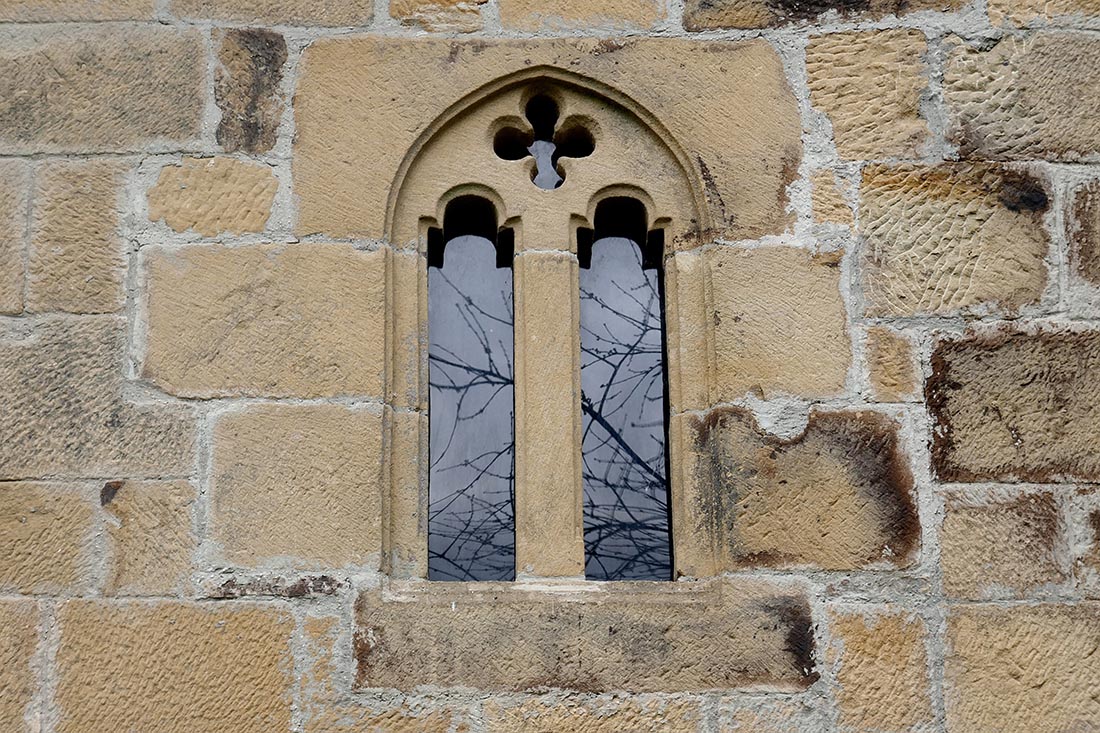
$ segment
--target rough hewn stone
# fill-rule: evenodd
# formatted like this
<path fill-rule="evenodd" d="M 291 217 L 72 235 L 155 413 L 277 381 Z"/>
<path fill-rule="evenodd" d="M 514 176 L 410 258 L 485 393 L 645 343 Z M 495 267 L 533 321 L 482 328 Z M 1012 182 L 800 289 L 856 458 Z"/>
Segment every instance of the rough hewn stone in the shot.
<path fill-rule="evenodd" d="M 91 489 L 88 485 L 62 485 L 17 482 L 0 485 L 0 592 L 31 594 L 53 594 L 91 590 L 91 566 L 93 562 L 94 523 Z"/>
<path fill-rule="evenodd" d="M 1066 213 L 1066 218 L 1070 225 L 1069 237 L 1070 241 L 1070 264 L 1074 275 L 1095 286 L 1100 286 L 1100 181 L 1093 181 L 1076 189 Z"/>
<path fill-rule="evenodd" d="M 247 567 L 269 564 L 333 567 L 363 565 L 381 553 L 382 453 L 382 422 L 380 414 L 364 409 L 339 406 L 268 406 L 254 407 L 220 416 L 215 425 L 210 531 L 227 562 Z"/>
<path fill-rule="evenodd" d="M 0 428 L 0 479 L 41 478 L 75 478 L 95 476 L 165 476 L 189 474 L 193 469 L 193 421 L 187 408 L 151 403 L 134 403 L 124 396 L 123 366 L 126 337 L 124 319 L 107 316 L 52 317 L 39 320 L 29 332 L 18 325 L 9 325 L 0 335 L 0 407 L 5 418 Z"/>
<path fill-rule="evenodd" d="M 1054 496 L 1047 491 L 999 501 L 985 502 L 959 497 L 948 498 L 941 536 L 941 559 L 945 592 L 954 597 L 977 600 L 1030 597 L 1045 587 L 1065 581 L 1068 573 L 1058 547 L 1061 534 L 1059 512 Z"/>
<path fill-rule="evenodd" d="M 355 649 L 358 665 L 356 688 L 391 687 L 407 691 L 424 684 L 518 691 L 558 688 L 581 691 L 674 692 L 752 686 L 797 690 L 814 682 L 812 621 L 806 600 L 789 588 L 745 579 L 690 583 L 607 583 L 584 586 L 536 589 L 501 583 L 402 585 L 389 591 L 367 590 L 358 598 Z"/>
<path fill-rule="evenodd" d="M 954 607 L 948 617 L 948 651 L 945 674 L 945 691 L 948 729 L 977 733 L 1032 733 L 1036 731 L 1092 732 L 1100 718 L 1100 702 L 1095 691 L 1100 688 L 1100 665 L 1096 665 L 1095 652 L 1100 643 L 1100 604 L 1083 603 L 1076 605 L 1052 605 L 997 607 L 977 605 Z"/>
<path fill-rule="evenodd" d="M 59 609 L 60 640 L 57 656 L 57 733 L 86 733 L 101 730 L 105 720 L 119 731 L 161 731 L 192 730 L 207 733 L 268 733 L 291 728 L 290 693 L 293 668 L 289 642 L 295 626 L 291 613 L 276 608 L 233 604 L 197 604 L 162 602 L 113 602 L 73 600 Z"/>
<path fill-rule="evenodd" d="M 853 607 L 833 606 L 830 610 L 830 628 L 838 644 L 832 648 L 830 656 L 837 665 L 837 702 L 840 730 L 852 733 L 905 733 L 934 730 L 935 721 L 930 693 L 930 683 L 925 644 L 926 629 L 923 620 L 897 610 L 880 607 Z"/>
<path fill-rule="evenodd" d="M 187 143 L 198 135 L 203 103 L 203 54 L 198 33 L 159 26 L 122 27 L 106 25 L 92 28 L 18 29 L 0 33 L 0 142 L 0 152 L 17 154 L 38 153 L 131 151 L 150 145 L 157 147 Z"/>
<path fill-rule="evenodd" d="M 38 611 L 35 602 L 26 600 L 0 601 L 0 728 L 11 733 L 34 733 L 35 728 L 31 723 L 32 716 L 27 715 L 29 709 L 33 707 L 36 681 L 31 661 L 37 647 Z"/>
<path fill-rule="evenodd" d="M 872 397 L 879 402 L 899 402 L 913 399 L 917 392 L 920 380 L 914 364 L 913 345 L 905 335 L 885 327 L 870 327 L 867 331 L 866 354 Z"/>
<path fill-rule="evenodd" d="M 862 278 L 867 314 L 879 316 L 945 315 L 959 313 L 1017 312 L 1024 306 L 1038 302 L 1046 285 L 1049 238 L 1042 221 L 1050 205 L 1045 182 L 1033 175 L 995 165 L 946 164 L 937 166 L 871 166 L 865 169 L 861 188 Z"/>
<path fill-rule="evenodd" d="M 830 170 L 821 170 L 814 173 L 811 181 L 812 189 L 812 202 L 813 214 L 815 222 L 832 224 L 849 225 L 853 224 L 853 214 L 834 173 Z"/>
<path fill-rule="evenodd" d="M 949 41 L 949 55 L 944 78 L 944 94 L 951 117 L 950 137 L 964 157 L 1015 160 L 1036 158 L 1063 161 L 1100 160 L 1100 96 L 1092 93 L 1100 84 L 1100 39 L 1091 34 L 1043 32 L 1028 36 L 1006 36 L 990 48 L 969 46 L 958 40 Z"/>
<path fill-rule="evenodd" d="M 666 702 L 624 700 L 599 698 L 587 703 L 571 701 L 549 701 L 529 697 L 515 706 L 489 701 L 485 707 L 486 724 L 489 730 L 511 733 L 560 733 L 565 730 L 574 733 L 619 733 L 651 731 L 661 731 L 665 733 L 697 733 L 702 716 L 698 703 L 690 700 L 677 700 Z"/>
<path fill-rule="evenodd" d="M 209 19 L 256 25 L 309 25 L 335 27 L 340 26 L 366 26 L 372 21 L 374 3 L 370 0 L 170 0 L 171 11 L 178 16 L 194 19 Z"/>
<path fill-rule="evenodd" d="M 244 162 L 230 158 L 216 157 L 204 159 L 184 157 L 182 164 L 163 167 L 157 183 L 148 193 L 149 219 L 155 221 L 163 219 L 168 226 L 178 232 L 193 230 L 208 238 L 224 232 L 235 234 L 263 231 L 270 216 L 271 208 L 279 183 L 270 166 Z"/>
<path fill-rule="evenodd" d="M 270 151 L 275 145 L 283 109 L 280 88 L 283 76 L 283 67 L 287 60 L 287 47 L 283 36 L 273 31 L 261 29 L 229 29 L 221 34 L 217 53 L 218 63 L 215 69 L 215 100 L 222 114 L 216 134 L 217 142 L 228 152 L 260 153 Z"/>
<path fill-rule="evenodd" d="M 827 13 L 837 13 L 845 20 L 874 19 L 920 11 L 952 11 L 962 8 L 966 0 L 685 0 L 684 23 L 688 31 L 700 31 L 725 28 L 740 28 L 747 29 L 779 26 L 796 22 L 810 22 Z"/>
<path fill-rule="evenodd" d="M 831 122 L 838 154 L 845 159 L 915 158 L 919 156 L 930 137 L 930 131 L 920 112 L 921 99 L 927 88 L 925 57 L 928 48 L 922 31 L 897 29 L 881 31 L 860 31 L 819 36 L 810 40 L 806 52 L 806 63 L 812 104 L 827 115 Z"/>
<path fill-rule="evenodd" d="M 1 0 L 0 5 L 0 22 L 32 23 L 62 21 L 150 20 L 154 17 L 154 0 L 114 0 L 107 2 L 100 0 Z"/>
<path fill-rule="evenodd" d="M 179 595 L 188 589 L 192 553 L 196 545 L 191 512 L 197 495 L 194 487 L 186 481 L 162 482 L 113 481 L 105 483 L 100 493 L 100 502 L 108 517 L 106 524 L 109 560 L 105 592 L 110 595 L 125 596 Z"/>
<path fill-rule="evenodd" d="M 30 250 L 28 255 L 27 310 L 37 312 L 107 313 L 119 310 L 124 302 L 122 283 L 125 269 L 124 246 L 118 231 L 120 220 L 120 193 L 126 166 L 109 161 L 57 162 L 44 164 L 36 171 L 36 185 Z"/>
<path fill-rule="evenodd" d="M 712 285 L 715 352 L 715 401 L 730 401 L 751 392 L 767 398 L 782 393 L 807 397 L 831 396 L 842 393 L 851 359 L 851 345 L 844 302 L 840 290 L 840 257 L 833 254 L 816 255 L 804 249 L 788 247 L 768 247 L 753 249 L 721 247 L 707 253 Z"/>
<path fill-rule="evenodd" d="M 483 24 L 481 9 L 489 0 L 392 0 L 389 7 L 391 16 L 407 26 L 412 26 L 433 32 L 473 32 L 482 28 Z"/>
<path fill-rule="evenodd" d="M 179 249 L 148 248 L 146 259 L 148 333 L 142 375 L 167 391 L 177 395 L 204 398 L 233 395 L 318 397 L 340 395 L 382 397 L 384 364 L 385 252 L 362 252 L 348 245 L 305 244 L 233 247 L 196 246 Z"/>
<path fill-rule="evenodd" d="M 1051 24 L 1094 25 L 1100 20 L 1100 1 L 1096 0 L 989 0 L 989 12 L 991 21 L 996 25 L 1003 25 L 1007 22 L 1020 27 Z"/>
<path fill-rule="evenodd" d="M 27 242 L 27 217 L 30 195 L 30 168 L 25 162 L 14 160 L 0 161 L 0 314 L 17 314 L 23 310 L 24 282 L 24 259 Z"/>
<path fill-rule="evenodd" d="M 747 409 L 732 407 L 715 409 L 704 417 L 686 417 L 683 454 L 690 475 L 681 511 L 673 525 L 677 541 L 677 567 L 684 575 L 700 577 L 723 571 L 749 567 L 817 567 L 833 570 L 883 566 L 907 566 L 913 562 L 920 543 L 920 525 L 912 493 L 913 480 L 897 434 L 897 423 L 877 412 L 813 412 L 803 435 L 785 440 L 762 432 Z"/>
<path fill-rule="evenodd" d="M 1100 433 L 1100 332 L 1039 332 L 1031 334 L 1003 328 L 938 343 L 932 357 L 932 375 L 926 385 L 926 399 L 934 421 L 932 455 L 934 471 L 940 480 L 959 482 L 990 481 L 1024 481 L 1042 483 L 1066 480 L 1100 480 L 1100 457 L 1095 448 L 1095 436 Z"/>
<path fill-rule="evenodd" d="M 658 0 L 500 0 L 500 14 L 503 27 L 531 31 L 583 28 L 624 29 L 628 28 L 641 29 L 652 27 L 659 17 L 661 10 Z"/>

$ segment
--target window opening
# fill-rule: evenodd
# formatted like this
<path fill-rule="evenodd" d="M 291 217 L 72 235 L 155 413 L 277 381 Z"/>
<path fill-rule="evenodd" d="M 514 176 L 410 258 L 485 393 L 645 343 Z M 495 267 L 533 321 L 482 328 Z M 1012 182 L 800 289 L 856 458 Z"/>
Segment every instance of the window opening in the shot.
<path fill-rule="evenodd" d="M 525 131 L 512 126 L 505 127 L 498 131 L 494 138 L 494 149 L 499 158 L 506 160 L 521 160 L 528 157 L 533 157 L 532 182 L 540 188 L 550 190 L 558 188 L 564 183 L 566 174 L 559 162 L 562 157 L 581 158 L 591 155 L 595 148 L 595 140 L 585 121 L 574 117 L 568 118 L 559 126 L 559 106 L 550 95 L 540 94 L 531 98 L 525 108 L 525 116 L 532 129 Z"/>

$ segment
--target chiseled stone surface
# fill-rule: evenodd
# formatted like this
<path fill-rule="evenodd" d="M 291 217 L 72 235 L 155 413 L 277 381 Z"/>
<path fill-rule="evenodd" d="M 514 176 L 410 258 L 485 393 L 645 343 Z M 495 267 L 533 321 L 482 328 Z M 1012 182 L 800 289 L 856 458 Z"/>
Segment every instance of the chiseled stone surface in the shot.
<path fill-rule="evenodd" d="M 57 676 L 56 703 L 59 710 L 56 733 L 90 733 L 101 730 L 105 720 L 119 731 L 203 731 L 207 733 L 265 733 L 290 729 L 293 662 L 290 644 L 295 625 L 290 612 L 276 607 L 245 604 L 198 604 L 182 602 L 115 602 L 91 600 L 75 600 L 64 603 L 57 612 L 60 636 L 56 659 Z"/>
<path fill-rule="evenodd" d="M 93 488 L 86 484 L 68 485 L 20 482 L 0 484 L 0 593 L 57 594 L 64 592 L 86 592 L 91 590 L 95 524 L 92 501 Z"/>
<path fill-rule="evenodd" d="M 904 316 L 1001 312 L 1015 314 L 1023 307 L 1038 302 L 1046 285 L 1049 238 L 1042 221 L 1050 205 L 1046 182 L 1033 174 L 992 164 L 944 164 L 935 166 L 906 165 L 896 166 L 874 165 L 865 169 L 861 188 L 862 280 L 868 316 Z"/>
<path fill-rule="evenodd" d="M 914 158 L 919 156 L 931 133 L 920 111 L 922 95 L 927 91 L 927 69 L 924 60 L 927 48 L 924 34 L 919 30 L 850 31 L 811 38 L 806 51 L 806 62 L 811 101 L 815 107 L 826 114 L 831 122 L 838 154 L 844 159 Z"/>
<path fill-rule="evenodd" d="M 107 24 L 96 26 L 19 29 L 0 31 L 0 149 L 2 154 L 118 152 L 140 149 L 148 145 L 161 147 L 189 142 L 198 135 L 203 104 L 203 54 L 199 33 L 154 25 L 128 27 Z"/>
<path fill-rule="evenodd" d="M 1100 643 L 1100 603 L 1082 603 L 1074 605 L 1002 606 L 965 605 L 952 607 L 948 616 L 947 653 L 945 675 L 945 692 L 948 729 L 976 733 L 1031 733 L 1037 731 L 1091 732 L 1100 718 L 1100 702 L 1095 693 L 1100 687 L 1100 665 L 1096 665 L 1096 650 Z"/>
<path fill-rule="evenodd" d="M 485 707 L 486 726 L 489 730 L 513 733 L 560 733 L 565 730 L 574 733 L 613 733 L 655 731 L 667 733 L 697 733 L 703 716 L 698 701 L 679 699 L 663 703 L 656 701 L 643 702 L 628 700 L 598 698 L 586 703 L 567 700 L 561 701 L 527 698 L 517 704 L 488 702 Z"/>
<path fill-rule="evenodd" d="M 812 203 L 814 220 L 819 223 L 850 225 L 854 222 L 851 208 L 845 198 L 836 176 L 831 170 L 819 170 L 813 174 L 811 183 L 812 187 Z"/>
<path fill-rule="evenodd" d="M 790 23 L 812 22 L 827 14 L 837 13 L 844 20 L 878 19 L 891 15 L 900 15 L 920 11 L 955 11 L 965 6 L 965 0 L 813 0 L 809 1 L 799 0 L 685 0 L 684 25 L 691 32 L 727 28 L 749 29 L 780 26 Z"/>
<path fill-rule="evenodd" d="M 0 161 L 0 315 L 19 314 L 23 308 L 24 282 L 24 262 L 28 225 L 27 218 L 30 196 L 30 164 L 17 160 Z"/>
<path fill-rule="evenodd" d="M 1100 0 L 989 0 L 989 12 L 991 21 L 996 25 L 1003 25 L 1007 23 L 1020 27 L 1051 24 L 1062 25 L 1086 25 L 1093 28 L 1100 19 Z"/>
<path fill-rule="evenodd" d="M 580 28 L 623 29 L 644 29 L 653 26 L 661 14 L 662 8 L 659 0 L 499 0 L 501 21 L 504 27 L 531 31 Z"/>
<path fill-rule="evenodd" d="M 391 17 L 400 21 L 403 25 L 421 28 L 433 32 L 475 32 L 483 27 L 482 8 L 489 0 L 391 0 L 389 7 Z"/>
<path fill-rule="evenodd" d="M 154 14 L 155 0 L 112 0 L 108 3 L 101 0 L 3 0 L 0 4 L 0 22 L 32 23 L 66 21 L 152 20 Z"/>
<path fill-rule="evenodd" d="M 32 666 L 32 658 L 36 651 L 39 616 L 36 604 L 29 600 L 0 600 L 0 728 L 11 733 L 34 733 L 34 728 L 27 713 L 34 704 L 36 676 Z"/>
<path fill-rule="evenodd" d="M 148 193 L 149 217 L 152 221 L 163 220 L 169 227 L 178 232 L 193 230 L 206 237 L 212 237 L 221 233 L 238 234 L 263 231 L 270 216 L 272 203 L 278 188 L 278 182 L 270 166 L 221 157 L 208 158 L 184 158 L 181 164 L 162 167 L 157 183 Z"/>
<path fill-rule="evenodd" d="M 918 390 L 920 379 L 915 367 L 914 346 L 904 334 L 885 327 L 871 327 L 867 329 L 866 354 L 872 397 L 878 402 L 900 402 L 912 399 Z"/>
<path fill-rule="evenodd" d="M 1029 333 L 1002 327 L 939 342 L 932 355 L 932 375 L 926 385 L 926 398 L 933 421 L 932 465 L 937 479 L 948 482 L 1021 481 L 1040 483 L 1077 480 L 1092 481 L 1100 480 L 1100 457 L 1095 448 L 1095 436 L 1100 433 L 1100 332 L 1047 330 Z"/>
<path fill-rule="evenodd" d="M 814 682 L 812 621 L 808 602 L 792 588 L 743 579 L 690 583 L 606 583 L 579 589 L 534 589 L 515 584 L 487 583 L 412 584 L 362 592 L 357 602 L 354 649 L 358 664 L 357 689 L 380 687 L 407 690 L 426 684 L 494 691 L 528 691 L 553 688 L 595 693 L 612 691 L 668 693 L 749 686 L 799 690 Z"/>
<path fill-rule="evenodd" d="M 196 500 L 196 490 L 188 481 L 113 481 L 105 483 L 100 492 L 100 502 L 108 518 L 106 525 L 109 559 L 105 591 L 108 595 L 127 596 L 151 596 L 180 595 L 188 592 L 191 557 L 197 543 L 193 530 L 192 510 Z"/>
<path fill-rule="evenodd" d="M 362 26 L 369 24 L 373 17 L 373 0 L 169 0 L 169 6 L 172 13 L 180 17 L 191 19 L 211 19 L 245 24 L 264 25 L 312 25 L 325 27 Z"/>
<path fill-rule="evenodd" d="M 264 153 L 271 150 L 275 145 L 283 110 L 280 87 L 283 77 L 283 69 L 288 57 L 287 46 L 283 35 L 266 29 L 229 29 L 217 36 L 217 64 L 215 68 L 215 100 L 222 114 L 216 134 L 217 142 L 228 152 Z"/>
<path fill-rule="evenodd" d="M 380 397 L 383 391 L 385 302 L 385 251 L 364 252 L 342 244 L 228 246 L 210 245 L 173 249 L 148 247 L 144 269 L 147 291 L 148 333 L 142 375 L 169 393 L 187 397 L 250 396 L 289 397 L 361 396 Z"/>
<path fill-rule="evenodd" d="M 1100 286 L 1100 179 L 1083 185 L 1074 192 L 1067 208 L 1066 218 L 1070 225 L 1069 237 L 1071 246 L 1069 260 L 1072 271 L 1077 277 L 1094 286 Z"/>

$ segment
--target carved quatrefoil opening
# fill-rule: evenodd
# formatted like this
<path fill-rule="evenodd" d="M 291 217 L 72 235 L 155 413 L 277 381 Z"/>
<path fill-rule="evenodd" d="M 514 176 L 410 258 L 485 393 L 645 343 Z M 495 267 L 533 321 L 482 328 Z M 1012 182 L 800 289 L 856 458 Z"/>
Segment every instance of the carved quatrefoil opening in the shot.
<path fill-rule="evenodd" d="M 547 94 L 538 94 L 530 99 L 525 108 L 525 117 L 531 129 L 523 129 L 510 125 L 501 128 L 494 137 L 494 152 L 502 159 L 511 161 L 522 160 L 529 157 L 534 158 L 534 165 L 531 170 L 531 180 L 538 187 L 547 190 L 559 188 L 565 182 L 566 172 L 559 162 L 561 158 L 582 158 L 590 156 L 595 151 L 595 139 L 584 119 L 570 116 L 559 125 L 560 112 L 557 102 Z"/>

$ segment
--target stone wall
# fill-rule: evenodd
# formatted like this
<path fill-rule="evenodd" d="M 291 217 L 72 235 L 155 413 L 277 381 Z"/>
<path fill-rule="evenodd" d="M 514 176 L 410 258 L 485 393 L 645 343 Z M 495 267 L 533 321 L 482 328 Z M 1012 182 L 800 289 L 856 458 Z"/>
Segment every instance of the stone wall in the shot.
<path fill-rule="evenodd" d="M 0 729 L 17 733 L 237 733 L 753 731 L 760 733 L 1087 733 L 1100 731 L 1100 26 L 1097 0 L 462 0 L 117 0 L 0 0 Z M 426 582 L 422 248 L 405 233 L 393 185 L 431 127 L 477 91 L 530 69 L 590 80 L 674 145 L 700 209 L 668 245 L 673 530 L 679 583 L 591 583 L 576 577 L 576 532 L 547 532 L 515 584 L 439 584 Z M 518 247 L 517 273 L 530 287 L 524 329 L 561 328 L 577 252 L 564 235 L 562 245 Z M 570 483 L 558 455 L 529 450 L 532 492 Z M 546 370 L 561 395 L 577 389 L 569 370 Z M 624 156 L 621 176 L 656 174 Z"/>

